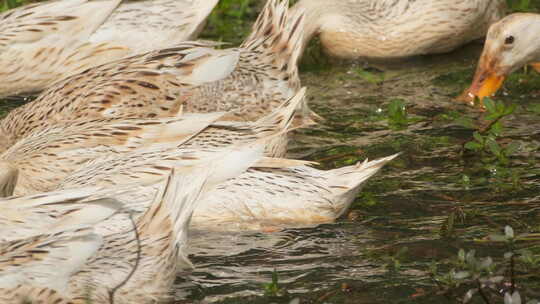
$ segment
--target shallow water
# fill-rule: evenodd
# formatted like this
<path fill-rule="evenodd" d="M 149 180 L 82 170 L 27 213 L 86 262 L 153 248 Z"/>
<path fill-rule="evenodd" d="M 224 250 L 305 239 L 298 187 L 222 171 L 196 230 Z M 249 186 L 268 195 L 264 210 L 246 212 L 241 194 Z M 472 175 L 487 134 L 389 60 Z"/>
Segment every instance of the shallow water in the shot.
<path fill-rule="evenodd" d="M 329 169 L 353 163 L 367 157 L 371 159 L 401 152 L 401 156 L 393 161 L 367 183 L 348 214 L 335 223 L 308 228 L 287 230 L 276 233 L 212 234 L 195 234 L 192 243 L 196 270 L 178 281 L 177 292 L 178 303 L 200 302 L 205 303 L 287 303 L 297 296 L 301 303 L 368 303 L 457 302 L 438 294 L 437 284 L 428 276 L 429 265 L 434 261 L 443 264 L 455 256 L 460 248 L 476 249 L 479 255 L 501 257 L 505 246 L 477 241 L 494 232 L 501 232 L 505 225 L 510 225 L 519 233 L 539 232 L 540 192 L 540 115 L 529 110 L 537 101 L 532 91 L 520 86 L 519 81 L 508 83 L 512 95 L 499 97 L 519 104 L 515 114 L 502 120 L 505 127 L 502 141 L 519 141 L 520 148 L 507 167 L 521 171 L 515 187 L 507 179 L 499 182 L 495 173 L 482 169 L 480 158 L 472 153 L 463 151 L 462 145 L 471 139 L 473 130 L 460 126 L 453 117 L 470 117 L 476 121 L 483 113 L 452 100 L 470 80 L 481 45 L 474 44 L 451 54 L 423 57 L 370 71 L 374 75 L 386 75 L 382 83 L 371 83 L 359 76 L 360 64 L 334 64 L 302 73 L 303 84 L 308 87 L 310 106 L 327 120 L 320 126 L 296 132 L 289 156 L 318 161 L 322 168 Z M 401 129 L 391 128 L 387 118 L 388 103 L 395 98 L 403 99 L 411 122 Z M 287 297 L 265 297 L 263 284 L 270 282 L 274 269 L 278 274 L 280 287 L 289 292 Z M 443 227 L 451 214 L 457 219 L 450 235 L 444 236 Z M 407 252 L 398 259 L 400 268 L 392 272 L 393 258 L 404 247 Z M 540 282 L 537 277 L 521 283 L 534 290 L 540 288 Z M 538 251 L 537 241 L 520 245 Z M 468 183 L 463 182 L 464 174 L 470 178 Z"/>

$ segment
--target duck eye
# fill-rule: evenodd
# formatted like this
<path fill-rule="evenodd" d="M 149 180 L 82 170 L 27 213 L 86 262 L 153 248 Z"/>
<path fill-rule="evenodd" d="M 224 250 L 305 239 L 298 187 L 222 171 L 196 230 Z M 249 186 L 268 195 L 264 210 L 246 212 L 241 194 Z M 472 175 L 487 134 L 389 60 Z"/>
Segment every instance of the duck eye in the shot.
<path fill-rule="evenodd" d="M 515 39 L 514 36 L 508 36 L 507 38 L 506 36 L 505 43 L 506 44 L 508 45 L 513 43 Z"/>

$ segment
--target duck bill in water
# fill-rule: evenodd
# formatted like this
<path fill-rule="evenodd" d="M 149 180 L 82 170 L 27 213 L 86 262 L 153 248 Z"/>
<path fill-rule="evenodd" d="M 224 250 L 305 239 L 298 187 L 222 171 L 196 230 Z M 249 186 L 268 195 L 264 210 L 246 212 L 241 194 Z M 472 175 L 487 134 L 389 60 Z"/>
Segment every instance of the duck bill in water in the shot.
<path fill-rule="evenodd" d="M 457 99 L 458 100 L 474 105 L 475 96 L 480 100 L 480 106 L 483 107 L 483 103 L 482 100 L 486 97 L 491 97 L 497 92 L 502 85 L 505 79 L 505 73 L 501 73 L 495 58 L 491 57 L 489 53 L 483 53 L 481 57 L 472 82 L 471 86 L 462 93 Z"/>

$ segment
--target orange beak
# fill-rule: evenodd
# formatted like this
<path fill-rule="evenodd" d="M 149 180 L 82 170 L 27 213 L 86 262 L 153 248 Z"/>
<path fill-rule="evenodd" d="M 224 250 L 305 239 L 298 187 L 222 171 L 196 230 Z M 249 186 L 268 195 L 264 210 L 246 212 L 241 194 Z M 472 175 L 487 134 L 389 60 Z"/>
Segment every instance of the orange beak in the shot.
<path fill-rule="evenodd" d="M 483 54 L 479 62 L 479 65 L 475 73 L 471 86 L 460 95 L 457 99 L 460 101 L 466 102 L 472 105 L 474 104 L 474 98 L 477 97 L 481 101 L 481 107 L 483 98 L 493 96 L 502 85 L 505 79 L 505 75 L 500 75 L 496 72 L 495 65 L 495 61 L 491 59 L 489 55 Z"/>

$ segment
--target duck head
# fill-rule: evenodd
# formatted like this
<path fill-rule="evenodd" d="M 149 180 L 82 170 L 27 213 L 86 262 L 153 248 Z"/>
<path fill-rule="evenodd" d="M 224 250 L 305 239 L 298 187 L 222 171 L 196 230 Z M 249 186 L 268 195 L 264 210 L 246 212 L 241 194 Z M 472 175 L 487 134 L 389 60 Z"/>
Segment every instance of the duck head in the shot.
<path fill-rule="evenodd" d="M 495 23 L 489 28 L 483 50 L 471 85 L 458 99 L 472 104 L 476 96 L 481 102 L 484 97 L 489 97 L 495 94 L 502 85 L 506 77 L 515 70 L 527 64 L 540 61 L 540 40 L 538 36 L 540 29 L 540 14 L 518 13 L 510 15 Z"/>

